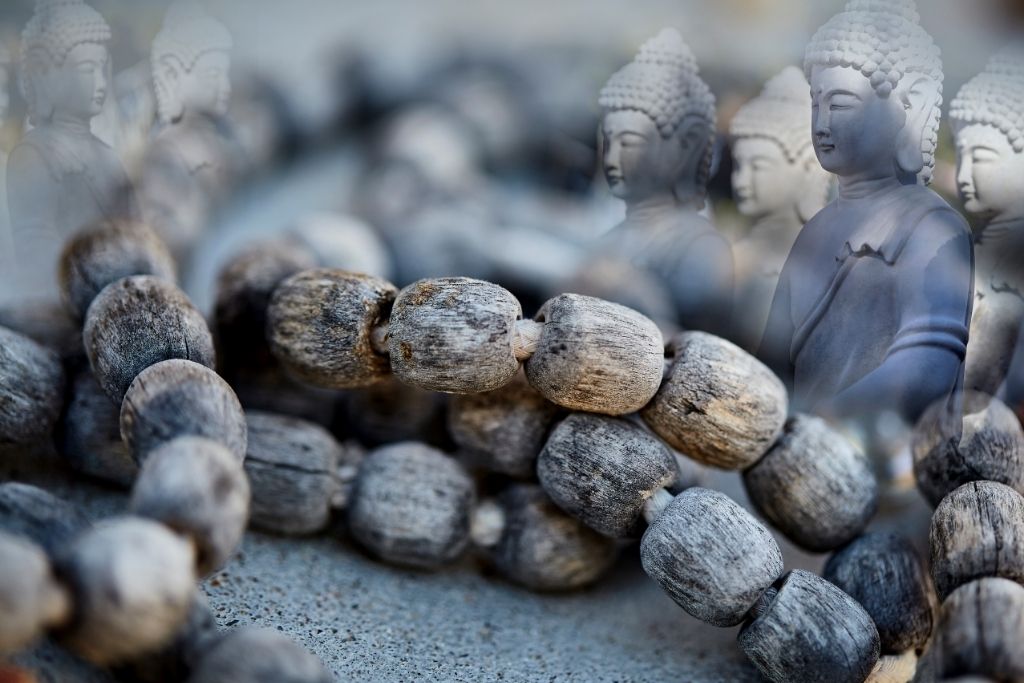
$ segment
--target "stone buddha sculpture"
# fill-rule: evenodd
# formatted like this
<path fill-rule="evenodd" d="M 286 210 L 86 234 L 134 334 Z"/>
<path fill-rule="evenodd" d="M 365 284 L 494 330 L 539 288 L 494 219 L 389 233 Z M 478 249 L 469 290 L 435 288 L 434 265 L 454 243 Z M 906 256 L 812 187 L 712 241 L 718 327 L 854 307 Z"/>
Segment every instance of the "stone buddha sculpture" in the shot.
<path fill-rule="evenodd" d="M 797 408 L 841 417 L 871 415 L 888 409 L 914 421 L 931 402 L 947 398 L 951 415 L 957 415 L 973 296 L 973 248 L 970 230 L 962 217 L 927 187 L 931 177 L 939 123 L 943 75 L 939 51 L 921 25 L 913 0 L 851 0 L 843 11 L 818 30 L 806 52 L 805 71 L 811 85 L 813 145 L 821 166 L 839 177 L 839 196 L 801 230 L 780 276 L 759 354 L 792 383 Z"/>
<path fill-rule="evenodd" d="M 78 230 L 98 220 L 132 217 L 137 211 L 124 168 L 114 151 L 90 132 L 90 121 L 102 111 L 109 89 L 110 66 L 107 45 L 111 36 L 108 24 L 95 10 L 78 0 L 39 0 L 34 14 L 22 35 L 21 85 L 29 110 L 31 129 L 11 152 L 7 166 L 8 202 L 18 274 L 19 294 L 57 301 L 57 260 L 64 241 Z"/>
<path fill-rule="evenodd" d="M 735 336 L 746 348 L 755 349 L 761 338 L 782 267 L 801 229 L 827 203 L 830 177 L 821 167 L 815 155 L 810 135 L 810 109 L 809 86 L 803 72 L 795 67 L 788 67 L 767 83 L 762 93 L 738 110 L 729 126 L 733 158 L 732 186 L 739 212 L 753 219 L 751 229 L 733 245 L 736 268 Z"/>
<path fill-rule="evenodd" d="M 599 137 L 604 174 L 613 195 L 626 203 L 626 219 L 604 237 L 572 284 L 575 291 L 600 296 L 637 308 L 661 323 L 676 323 L 686 328 L 721 331 L 729 324 L 733 282 L 733 261 L 729 242 L 701 215 L 709 173 L 715 129 L 715 98 L 699 75 L 696 59 L 676 30 L 666 29 L 642 45 L 635 60 L 613 75 L 600 93 L 599 102 L 603 112 Z"/>

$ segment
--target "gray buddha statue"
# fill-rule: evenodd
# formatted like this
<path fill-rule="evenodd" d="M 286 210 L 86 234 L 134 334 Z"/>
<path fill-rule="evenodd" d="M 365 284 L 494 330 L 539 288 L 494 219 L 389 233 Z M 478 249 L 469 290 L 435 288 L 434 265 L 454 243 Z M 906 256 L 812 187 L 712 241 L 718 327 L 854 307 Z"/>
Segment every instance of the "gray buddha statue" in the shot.
<path fill-rule="evenodd" d="M 782 267 L 801 229 L 827 203 L 831 176 L 822 169 L 815 155 L 809 131 L 811 125 L 809 87 L 803 72 L 795 67 L 787 67 L 766 84 L 761 94 L 738 110 L 729 125 L 733 162 L 732 185 L 738 211 L 754 220 L 748 232 L 733 245 L 736 268 L 736 296 L 734 334 L 742 345 L 753 350 L 760 341 Z"/>
<path fill-rule="evenodd" d="M 958 415 L 973 295 L 973 247 L 970 231 L 964 219 L 927 186 L 931 179 L 940 115 L 943 76 L 939 50 L 921 26 L 913 0 L 851 0 L 843 11 L 818 30 L 806 52 L 805 71 L 811 85 L 813 146 L 823 168 L 839 177 L 839 197 L 822 210 L 801 230 L 780 276 L 759 354 L 792 383 L 797 408 L 842 417 L 868 415 L 891 409 L 911 421 L 935 400 L 948 399 L 951 415 Z"/>

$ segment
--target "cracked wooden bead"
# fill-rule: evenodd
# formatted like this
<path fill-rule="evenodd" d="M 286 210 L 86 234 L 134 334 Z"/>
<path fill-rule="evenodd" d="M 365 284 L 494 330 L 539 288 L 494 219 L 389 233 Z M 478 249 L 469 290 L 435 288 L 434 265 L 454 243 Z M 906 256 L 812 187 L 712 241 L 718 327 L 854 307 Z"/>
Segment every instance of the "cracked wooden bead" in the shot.
<path fill-rule="evenodd" d="M 941 401 L 929 408 L 915 426 L 912 441 L 915 477 L 920 490 L 934 507 L 949 493 L 963 484 L 978 480 L 998 481 L 1024 494 L 1024 432 L 1016 415 L 999 399 L 977 392 L 964 392 L 963 400 L 962 437 L 953 444 L 943 428 L 946 400 Z"/>
<path fill-rule="evenodd" d="M 943 604 L 934 642 L 938 672 L 943 677 L 974 675 L 985 676 L 997 681 L 1024 681 L 1024 648 L 1020 647 L 1024 639 L 1024 586 L 1002 578 L 988 577 L 976 580 L 959 587 L 948 596 Z"/>
<path fill-rule="evenodd" d="M 519 364 L 513 346 L 516 321 L 522 317 L 521 305 L 512 294 L 498 285 L 469 278 L 458 277 L 420 280 L 402 289 L 395 300 L 388 326 L 388 340 L 392 371 L 401 381 L 429 390 L 451 393 L 476 393 L 494 390 L 508 383 L 518 370 Z"/>
<path fill-rule="evenodd" d="M 758 360 L 730 342 L 704 332 L 685 332 L 671 339 L 665 354 L 671 363 L 666 378 L 654 398 L 641 412 L 644 421 L 672 447 L 703 464 L 724 469 L 741 469 L 755 464 L 781 434 L 787 416 L 788 404 L 786 389 L 780 379 Z"/>
<path fill-rule="evenodd" d="M 958 488 L 944 498 L 933 514 L 930 531 L 931 565 L 932 575 L 939 598 L 943 599 L 959 586 L 975 579 L 988 576 L 997 576 L 1024 583 L 1024 497 L 1009 487 L 995 482 L 980 481 L 966 484 Z"/>
<path fill-rule="evenodd" d="M 419 443 L 407 442 L 382 447 L 368 454 L 359 470 L 348 507 L 348 522 L 353 536 L 374 555 L 396 564 L 431 568 L 452 561 L 465 549 L 469 538 L 470 516 L 475 497 L 473 482 L 458 463 L 440 451 Z"/>
<path fill-rule="evenodd" d="M 274 290 L 267 313 L 267 332 L 271 350 L 287 371 L 299 380 L 321 387 L 338 389 L 364 387 L 379 381 L 389 373 L 389 360 L 380 350 L 380 343 L 374 339 L 375 330 L 387 321 L 397 290 L 393 285 L 379 278 L 333 269 L 319 268 L 300 272 L 287 278 Z"/>
<path fill-rule="evenodd" d="M 129 453 L 120 432 L 120 410 L 102 390 L 89 369 L 85 368 L 73 379 L 67 406 L 61 422 L 58 441 L 60 453 L 75 471 L 128 488 L 138 474 L 138 466 Z"/>
<path fill-rule="evenodd" d="M 51 434 L 61 412 L 64 389 L 64 372 L 58 355 L 27 337 L 6 328 L 0 327 L 0 446 L 30 444 L 45 438 Z"/>
<path fill-rule="evenodd" d="M 687 613 L 710 624 L 723 627 L 739 624 L 765 591 L 773 584 L 783 571 L 783 561 L 780 549 L 768 530 L 742 507 L 721 493 L 697 487 L 684 491 L 673 499 L 650 524 L 641 541 L 640 552 L 643 568 Z"/>
<path fill-rule="evenodd" d="M 187 683 L 332 683 L 333 679 L 317 657 L 279 631 L 267 628 L 243 627 L 224 633 L 201 657 Z"/>
<path fill-rule="evenodd" d="M 521 479 L 534 478 L 537 457 L 560 410 L 529 385 L 522 374 L 518 374 L 510 383 L 494 391 L 453 397 L 448 407 L 448 425 L 451 436 L 468 461 L 486 471 Z"/>
<path fill-rule="evenodd" d="M 871 615 L 879 634 L 881 651 L 889 655 L 923 648 L 932 632 L 935 597 L 930 578 L 923 563 L 910 543 L 901 537 L 891 534 L 870 533 L 856 539 L 832 556 L 825 565 L 822 576 L 856 600 Z"/>
<path fill-rule="evenodd" d="M 89 362 L 100 385 L 115 404 L 120 404 L 131 383 L 141 371 L 156 363 L 175 358 L 188 360 L 213 368 L 215 361 L 212 337 L 203 317 L 184 293 L 173 284 L 152 276 L 133 276 L 119 280 L 103 289 L 88 310 L 83 331 L 83 339 Z"/>
<path fill-rule="evenodd" d="M 151 451 L 142 466 L 133 490 L 129 507 L 133 514 L 158 521 L 191 538 L 196 547 L 197 575 L 205 576 L 223 566 L 235 551 L 240 542 L 248 521 L 250 493 L 248 480 L 240 460 L 221 444 L 201 437 L 182 436 L 162 444 Z"/>
<path fill-rule="evenodd" d="M 127 391 L 121 407 L 120 420 L 121 434 L 134 460 L 142 465 L 151 451 L 180 436 L 188 435 L 205 437 L 221 443 L 241 462 L 246 453 L 247 433 L 244 412 L 232 388 L 214 371 L 204 366 L 187 360 L 172 359 L 157 363 L 140 372 Z"/>
<path fill-rule="evenodd" d="M 879 659 L 880 649 L 878 634 L 870 617 L 858 603 L 828 581 L 803 570 L 793 570 L 763 596 L 740 631 L 738 639 L 741 648 L 767 680 L 773 683 L 863 683 Z"/>
<path fill-rule="evenodd" d="M 59 277 L 62 296 L 66 306 L 77 319 L 84 319 L 89 306 L 103 288 L 121 278 L 136 275 L 152 275 L 173 283 L 176 279 L 176 267 L 172 256 L 157 234 L 140 222 L 112 221 L 99 224 L 76 234 L 66 243 L 59 260 Z"/>
<path fill-rule="evenodd" d="M 838 548 L 862 532 L 877 509 L 879 493 L 878 485 L 869 460 L 852 442 L 819 417 L 797 415 L 788 420 L 781 436 L 762 458 L 743 473 L 743 481 L 748 495 L 759 512 L 774 526 L 800 547 L 813 552 L 824 552 Z"/>
<path fill-rule="evenodd" d="M 642 517 L 645 502 L 658 491 L 674 483 L 679 475 L 675 459 L 661 442 L 641 427 L 619 418 L 577 412 L 567 417 L 555 427 L 538 458 L 537 475 L 544 489 L 556 505 L 597 532 L 613 538 L 638 536 L 645 526 Z"/>
<path fill-rule="evenodd" d="M 71 608 L 68 593 L 55 579 L 47 556 L 43 549 L 23 538 L 0 532 L 0 642 L 0 655 L 16 652 L 40 636 L 46 628 L 59 625 L 70 616 Z"/>
<path fill-rule="evenodd" d="M 0 530 L 9 534 L 26 538 L 42 547 L 52 556 L 61 553 L 74 538 L 89 528 L 90 524 L 87 518 L 73 505 L 36 486 L 17 482 L 0 483 Z"/>
<path fill-rule="evenodd" d="M 526 376 L 531 384 L 551 402 L 571 410 L 617 415 L 635 412 L 648 403 L 658 390 L 664 371 L 664 350 L 661 332 L 652 320 L 626 307 L 599 299 L 575 294 L 564 294 L 547 301 L 533 319 L 542 325 L 535 352 L 525 362 Z"/>

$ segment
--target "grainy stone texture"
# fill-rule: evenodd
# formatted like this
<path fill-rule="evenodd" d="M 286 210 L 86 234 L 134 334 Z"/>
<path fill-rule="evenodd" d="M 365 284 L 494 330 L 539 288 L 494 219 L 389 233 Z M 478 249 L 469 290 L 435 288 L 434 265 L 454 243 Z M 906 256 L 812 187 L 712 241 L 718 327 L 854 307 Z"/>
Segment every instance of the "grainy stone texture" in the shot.
<path fill-rule="evenodd" d="M 1001 400 L 976 392 L 965 392 L 962 426 L 963 432 L 959 441 L 943 437 L 942 421 L 946 401 L 941 401 L 928 409 L 915 426 L 912 441 L 915 477 L 919 488 L 932 505 L 936 506 L 949 492 L 966 483 L 979 480 L 998 481 L 1024 494 L 1024 432 L 1016 415 Z"/>
<path fill-rule="evenodd" d="M 792 541 L 809 551 L 824 552 L 838 548 L 861 533 L 878 508 L 879 488 L 869 460 L 852 442 L 819 417 L 797 415 L 788 420 L 781 436 L 762 458 L 744 472 L 743 479 L 748 495 L 761 514 Z"/>
<path fill-rule="evenodd" d="M 44 439 L 50 435 L 60 415 L 65 382 L 63 368 L 57 354 L 27 337 L 0 326 L 0 445 L 27 444 Z"/>
<path fill-rule="evenodd" d="M 330 388 L 353 388 L 367 386 L 381 380 L 389 371 L 389 359 L 373 348 L 371 337 L 374 329 L 387 321 L 397 290 L 393 285 L 379 278 L 332 269 L 318 268 L 297 273 L 287 278 L 274 290 L 267 313 L 267 335 L 273 354 L 294 377 L 315 386 Z"/>
<path fill-rule="evenodd" d="M 489 392 L 453 397 L 448 410 L 448 427 L 452 437 L 469 463 L 484 470 L 520 479 L 534 479 L 536 461 L 553 423 L 560 413 L 559 407 L 548 401 L 527 383 L 520 373 L 510 383 L 499 389 Z"/>
<path fill-rule="evenodd" d="M 184 293 L 171 283 L 152 276 L 133 276 L 119 280 L 103 289 L 89 308 L 83 331 L 83 341 L 90 364 L 99 384 L 115 403 L 120 404 L 131 383 L 141 371 L 156 363 L 175 358 L 193 361 L 211 368 L 216 364 L 212 337 L 203 317 Z"/>
<path fill-rule="evenodd" d="M 1002 578 L 981 578 L 958 588 L 944 601 L 933 647 L 936 651 L 939 674 L 946 677 L 969 675 L 987 676 L 996 681 L 1024 681 L 1024 613 L 1024 586 Z"/>
<path fill-rule="evenodd" d="M 880 650 L 878 634 L 870 617 L 857 602 L 829 582 L 804 570 L 793 570 L 782 579 L 777 592 L 767 605 L 741 629 L 738 639 L 740 646 L 768 681 L 775 683 L 863 683 L 877 662 Z"/>
<path fill-rule="evenodd" d="M 894 534 L 870 533 L 856 539 L 832 556 L 826 564 L 822 576 L 859 602 L 873 619 L 879 634 L 881 649 L 884 654 L 897 654 L 923 648 L 931 635 L 936 601 L 930 577 L 921 559 L 907 540 Z"/>
<path fill-rule="evenodd" d="M 79 372 L 72 382 L 68 399 L 58 432 L 58 447 L 61 454 L 75 471 L 128 488 L 134 480 L 138 472 L 138 466 L 129 453 L 120 432 L 120 410 L 102 390 L 89 369 L 85 368 Z"/>
<path fill-rule="evenodd" d="M 664 352 L 662 335 L 656 324 L 646 317 L 626 307 L 599 299 L 575 294 L 564 294 L 547 301 L 533 319 L 543 324 L 536 351 L 525 363 L 526 376 L 531 384 L 551 402 L 572 410 L 619 415 L 635 412 L 648 403 L 658 390 L 664 371 Z"/>
<path fill-rule="evenodd" d="M 133 514 L 158 521 L 192 539 L 196 549 L 197 575 L 204 576 L 223 566 L 235 551 L 247 525 L 249 513 L 250 490 L 247 476 L 240 460 L 220 443 L 200 437 L 182 436 L 162 444 L 148 453 L 132 492 L 130 509 Z"/>
<path fill-rule="evenodd" d="M 520 367 L 513 351 L 514 323 L 523 316 L 520 304 L 511 293 L 500 286 L 478 280 L 459 277 L 420 280 L 404 288 L 395 299 L 388 328 L 388 340 L 392 370 L 401 381 L 429 390 L 451 393 L 475 393 L 495 390 L 510 381 Z"/>
<path fill-rule="evenodd" d="M 201 658 L 193 673 L 188 679 L 188 683 L 332 683 L 333 679 L 318 658 L 277 630 L 242 627 L 228 632 L 220 637 Z"/>
<path fill-rule="evenodd" d="M 296 418 L 250 410 L 246 415 L 249 431 L 249 446 L 244 464 L 252 490 L 251 523 L 254 528 L 281 534 L 299 535 L 317 532 L 326 526 L 330 518 L 332 501 L 341 488 L 338 471 L 347 459 L 346 452 L 329 432 L 318 425 Z"/>
<path fill-rule="evenodd" d="M 715 626 L 732 626 L 740 623 L 765 591 L 773 584 L 783 571 L 782 553 L 770 532 L 748 512 L 722 493 L 698 487 L 680 493 L 651 524 L 642 538 L 640 551 L 643 568 L 687 613 Z"/>
<path fill-rule="evenodd" d="M 641 412 L 644 421 L 672 447 L 703 464 L 725 469 L 742 469 L 755 463 L 775 441 L 781 433 L 787 416 L 788 404 L 786 389 L 780 379 L 758 360 L 730 342 L 704 332 L 685 332 L 671 339 L 665 354 L 672 363 L 658 393 Z"/>
<path fill-rule="evenodd" d="M 143 224 L 130 221 L 105 222 L 76 234 L 65 244 L 59 263 L 59 278 L 62 297 L 70 312 L 78 319 L 83 319 L 90 304 L 104 287 L 124 277 L 136 275 L 152 275 L 174 283 L 176 279 L 176 267 L 172 256 L 157 234 Z"/>
<path fill-rule="evenodd" d="M 0 530 L 16 536 L 22 536 L 41 546 L 52 556 L 62 553 L 73 539 L 90 527 L 88 519 L 73 505 L 36 486 L 18 482 L 0 483 Z"/>
<path fill-rule="evenodd" d="M 674 483 L 679 478 L 675 459 L 661 442 L 641 427 L 620 418 L 580 413 L 567 416 L 552 432 L 537 461 L 537 475 L 546 492 L 561 509 L 600 533 L 613 538 L 638 536 L 646 524 L 642 518 L 644 503 L 656 492 Z"/>
<path fill-rule="evenodd" d="M 23 538 L 0 532 L 0 606 L 2 613 L 0 620 L 0 655 L 16 652 L 41 635 L 45 628 L 55 625 L 66 619 L 70 612 L 70 605 L 68 593 L 54 578 L 49 561 L 43 549 Z"/>
<path fill-rule="evenodd" d="M 216 373 L 207 367 L 187 360 L 173 359 L 154 364 L 142 371 L 128 389 L 121 407 L 120 420 L 121 435 L 134 460 L 142 465 L 151 451 L 178 437 L 188 435 L 205 437 L 223 444 L 240 461 L 246 454 L 247 432 L 244 412 L 238 399 L 231 387 Z"/>
<path fill-rule="evenodd" d="M 430 568 L 452 561 L 462 552 L 468 543 L 470 516 L 475 497 L 473 482 L 458 463 L 441 452 L 420 443 L 406 442 L 382 447 L 368 454 L 361 467 L 353 489 L 348 510 L 348 523 L 353 536 L 374 555 L 397 564 Z"/>
<path fill-rule="evenodd" d="M 965 484 L 946 496 L 935 510 L 930 528 L 931 571 L 938 597 L 943 599 L 959 586 L 975 579 L 990 576 L 997 576 L 1024 583 L 1024 497 L 1009 487 L 995 482 L 980 481 Z"/>

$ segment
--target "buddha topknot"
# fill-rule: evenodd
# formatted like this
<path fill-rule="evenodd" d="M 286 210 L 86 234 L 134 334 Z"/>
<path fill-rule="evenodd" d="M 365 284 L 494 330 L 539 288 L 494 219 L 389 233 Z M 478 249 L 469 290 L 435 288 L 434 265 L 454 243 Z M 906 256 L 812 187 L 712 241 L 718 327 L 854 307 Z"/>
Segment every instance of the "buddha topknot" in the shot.
<path fill-rule="evenodd" d="M 1015 47 L 1005 49 L 993 57 L 982 72 L 964 85 L 952 102 L 950 108 L 950 117 L 955 128 L 960 129 L 967 126 L 977 124 L 992 126 L 1005 134 L 1016 153 L 1024 152 L 1024 48 Z"/>
<path fill-rule="evenodd" d="M 730 125 L 730 134 L 733 138 L 746 137 L 766 138 L 778 144 L 789 162 L 796 162 L 812 150 L 812 140 L 809 133 L 811 124 L 811 103 L 808 95 L 809 85 L 800 69 L 790 66 L 768 81 L 760 95 L 746 104 L 737 111 Z"/>
<path fill-rule="evenodd" d="M 22 33 L 22 55 L 27 56 L 35 50 L 43 49 L 55 64 L 62 64 L 71 50 L 76 46 L 83 43 L 93 43 L 106 44 L 111 38 L 111 30 L 104 18 L 95 10 L 80 0 L 37 0 L 35 11 Z"/>

